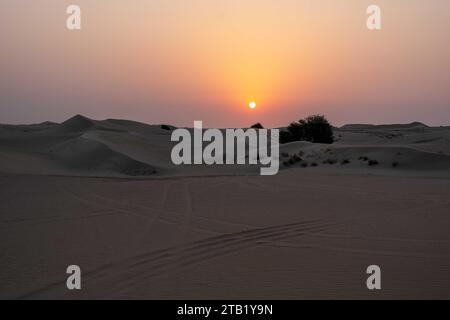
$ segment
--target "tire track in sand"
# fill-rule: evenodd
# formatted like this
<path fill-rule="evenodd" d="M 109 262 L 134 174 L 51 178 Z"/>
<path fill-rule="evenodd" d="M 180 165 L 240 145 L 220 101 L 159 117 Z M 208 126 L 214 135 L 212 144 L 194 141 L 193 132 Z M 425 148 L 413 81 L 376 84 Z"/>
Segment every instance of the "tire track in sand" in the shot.
<path fill-rule="evenodd" d="M 265 245 L 269 242 L 283 240 L 301 236 L 308 232 L 323 231 L 336 226 L 336 223 L 324 223 L 318 220 L 313 220 L 261 228 L 258 228 L 210 237 L 185 244 L 151 251 L 122 259 L 118 261 L 106 264 L 98 268 L 83 273 L 83 290 L 102 288 L 103 293 L 124 291 L 138 284 L 142 284 L 145 281 L 151 281 L 178 271 L 204 263 L 213 259 L 221 258 L 228 255 L 236 254 L 248 249 Z M 51 296 L 52 291 L 57 297 L 68 293 L 65 287 L 65 279 L 62 279 L 47 286 L 20 296 L 20 299 L 38 298 L 42 296 Z"/>

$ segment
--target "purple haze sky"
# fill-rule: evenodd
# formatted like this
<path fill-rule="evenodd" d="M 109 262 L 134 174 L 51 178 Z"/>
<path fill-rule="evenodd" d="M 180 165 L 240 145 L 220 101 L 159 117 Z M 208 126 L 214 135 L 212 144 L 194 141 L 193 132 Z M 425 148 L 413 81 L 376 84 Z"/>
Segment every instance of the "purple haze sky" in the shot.
<path fill-rule="evenodd" d="M 450 125 L 450 0 L 379 0 L 375 1 L 355 0 L 124 0 L 1 0 L 0 5 L 0 123 L 30 123 L 48 120 L 60 122 L 76 114 L 82 114 L 96 119 L 123 118 L 146 122 L 191 126 L 194 120 L 203 120 L 206 126 L 244 126 L 259 122 L 267 126 L 281 126 L 310 114 L 324 113 L 335 126 L 347 123 L 391 123 L 421 121 L 431 125 Z M 77 3 L 82 8 L 82 31 L 66 30 L 66 6 Z M 371 4 L 378 4 L 382 10 L 382 30 L 373 32 L 366 28 L 366 8 Z M 247 106 L 250 101 L 256 101 L 258 107 L 251 111 Z"/>

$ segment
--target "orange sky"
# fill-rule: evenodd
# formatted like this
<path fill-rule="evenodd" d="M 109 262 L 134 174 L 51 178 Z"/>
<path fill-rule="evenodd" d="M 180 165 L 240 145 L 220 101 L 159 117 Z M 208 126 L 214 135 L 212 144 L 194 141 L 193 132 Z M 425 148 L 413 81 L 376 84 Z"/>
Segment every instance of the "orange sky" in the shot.
<path fill-rule="evenodd" d="M 450 2 L 438 0 L 377 0 L 383 11 L 383 31 L 370 32 L 365 25 L 367 6 L 376 2 L 360 0 L 245 0 L 151 0 L 82 0 L 74 1 L 52 0 L 29 1 L 21 0 L 4 0 L 0 3 L 1 43 L 0 66 L 0 117 L 2 123 L 22 123 L 49 120 L 60 121 L 79 113 L 95 118 L 125 118 L 152 123 L 166 123 L 189 126 L 195 120 L 203 120 L 206 126 L 245 126 L 259 121 L 268 126 L 279 126 L 313 113 L 323 113 L 336 125 L 352 122 L 376 123 L 422 121 L 432 124 L 450 124 Z M 72 32 L 65 30 L 65 8 L 74 2 L 82 7 L 82 31 Z M 257 101 L 258 107 L 251 111 L 246 107 L 251 100 Z"/>

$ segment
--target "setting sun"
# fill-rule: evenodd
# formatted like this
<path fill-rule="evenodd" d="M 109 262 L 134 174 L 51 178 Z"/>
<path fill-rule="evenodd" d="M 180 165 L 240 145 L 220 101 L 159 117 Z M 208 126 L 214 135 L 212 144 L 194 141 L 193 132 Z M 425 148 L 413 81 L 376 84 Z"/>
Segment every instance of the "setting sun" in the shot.
<path fill-rule="evenodd" d="M 249 103 L 249 108 L 251 109 L 255 109 L 257 105 L 256 104 L 256 103 L 252 101 L 252 102 Z"/>

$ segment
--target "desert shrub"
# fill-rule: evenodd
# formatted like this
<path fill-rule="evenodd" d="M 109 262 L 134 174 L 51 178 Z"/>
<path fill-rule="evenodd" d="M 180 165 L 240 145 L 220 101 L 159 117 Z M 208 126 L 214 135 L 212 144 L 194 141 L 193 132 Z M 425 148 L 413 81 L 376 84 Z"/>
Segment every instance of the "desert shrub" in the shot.
<path fill-rule="evenodd" d="M 292 141 L 298 141 L 305 140 L 305 136 L 303 130 L 304 129 L 300 124 L 300 122 L 293 122 L 287 127 L 287 131 L 290 135 L 290 139 L 291 137 Z"/>
<path fill-rule="evenodd" d="M 301 164 L 301 167 L 305 168 L 308 167 L 308 163 L 304 162 Z"/>
<path fill-rule="evenodd" d="M 393 167 L 395 168 L 399 166 L 399 162 L 395 161 L 397 162 L 393 162 L 392 164 L 392 168 Z"/>
<path fill-rule="evenodd" d="M 310 164 L 312 168 L 313 167 L 317 167 L 319 165 L 315 162 L 314 162 Z"/>
<path fill-rule="evenodd" d="M 380 163 L 376 160 L 369 160 L 368 163 L 369 166 L 374 166 L 379 164 Z"/>
<path fill-rule="evenodd" d="M 332 127 L 326 118 L 322 115 L 314 115 L 290 124 L 287 129 L 287 134 L 282 138 L 289 142 L 294 141 L 309 141 L 315 143 L 321 143 L 330 144 L 334 142 L 334 137 Z M 280 141 L 281 139 L 281 133 L 280 135 Z"/>
<path fill-rule="evenodd" d="M 369 158 L 365 156 L 361 156 L 360 155 L 359 160 L 364 161 L 369 161 Z"/>
<path fill-rule="evenodd" d="M 253 125 L 250 127 L 253 129 L 264 129 L 263 125 L 261 123 L 257 123 Z"/>
<path fill-rule="evenodd" d="M 350 163 L 350 160 L 349 159 L 345 159 L 341 161 L 341 165 L 345 165 Z"/>
<path fill-rule="evenodd" d="M 323 164 L 326 164 L 333 165 L 337 163 L 337 160 L 333 159 L 328 159 L 326 160 L 325 161 L 324 159 Z"/>
<path fill-rule="evenodd" d="M 281 144 L 284 144 L 289 143 L 295 141 L 294 138 L 289 131 L 281 130 L 279 134 L 279 139 Z"/>
<path fill-rule="evenodd" d="M 303 160 L 302 158 L 297 155 L 294 155 L 292 158 L 295 163 L 302 162 Z"/>

